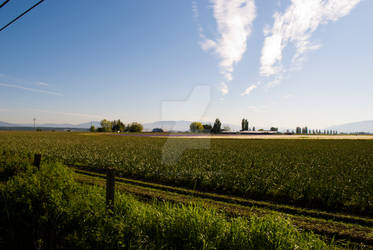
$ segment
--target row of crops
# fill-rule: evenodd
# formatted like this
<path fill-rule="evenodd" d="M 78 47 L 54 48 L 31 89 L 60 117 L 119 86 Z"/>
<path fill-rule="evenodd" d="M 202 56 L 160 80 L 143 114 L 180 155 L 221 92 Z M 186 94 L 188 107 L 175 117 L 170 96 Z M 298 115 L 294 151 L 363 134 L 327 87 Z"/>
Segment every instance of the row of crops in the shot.
<path fill-rule="evenodd" d="M 0 137 L 1 162 L 7 161 L 19 157 L 32 157 L 33 153 L 42 153 L 44 159 L 72 164 L 81 164 L 96 168 L 115 167 L 122 176 L 141 178 L 152 181 L 202 190 L 238 195 L 243 197 L 297 205 L 307 207 L 373 216 L 373 140 L 247 140 L 225 139 L 173 139 L 129 136 L 95 135 L 72 133 L 59 133 L 11 132 L 1 132 Z"/>

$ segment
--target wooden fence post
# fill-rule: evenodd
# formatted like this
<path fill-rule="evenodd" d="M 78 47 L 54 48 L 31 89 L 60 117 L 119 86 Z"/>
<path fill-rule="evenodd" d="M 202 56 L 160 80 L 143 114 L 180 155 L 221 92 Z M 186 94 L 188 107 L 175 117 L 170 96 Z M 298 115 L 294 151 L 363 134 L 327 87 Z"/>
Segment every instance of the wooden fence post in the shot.
<path fill-rule="evenodd" d="M 108 168 L 107 170 L 106 189 L 106 207 L 112 211 L 113 211 L 114 207 L 114 203 L 115 179 L 115 173 L 113 169 L 112 168 Z"/>
<path fill-rule="evenodd" d="M 34 157 L 34 161 L 33 165 L 39 169 L 40 169 L 41 158 L 41 154 L 35 154 Z"/>

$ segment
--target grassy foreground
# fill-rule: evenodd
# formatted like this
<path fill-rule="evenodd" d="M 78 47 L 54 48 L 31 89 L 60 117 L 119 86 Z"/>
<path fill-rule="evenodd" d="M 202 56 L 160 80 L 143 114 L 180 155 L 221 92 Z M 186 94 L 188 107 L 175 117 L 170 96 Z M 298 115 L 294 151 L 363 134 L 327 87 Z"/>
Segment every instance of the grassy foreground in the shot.
<path fill-rule="evenodd" d="M 117 193 L 114 211 L 106 211 L 104 189 L 99 187 L 79 184 L 74 179 L 74 172 L 59 164 L 44 164 L 39 171 L 32 167 L 28 167 L 0 185 L 0 219 L 2 243 L 5 248 L 32 249 L 49 249 L 54 247 L 60 249 L 321 249 L 334 248 L 327 245 L 312 233 L 301 232 L 291 225 L 289 221 L 277 216 L 271 216 L 243 218 L 228 218 L 212 209 L 206 209 L 194 204 L 188 205 L 179 205 L 155 202 L 151 204 L 142 203 L 131 196 Z"/>
<path fill-rule="evenodd" d="M 365 249 L 373 246 L 373 220 L 368 218 L 333 213 L 329 213 L 322 211 L 304 209 L 295 207 L 278 205 L 270 203 L 254 201 L 241 198 L 210 193 L 205 193 L 197 191 L 140 181 L 117 177 L 116 180 L 116 189 L 123 192 L 133 195 L 142 201 L 150 202 L 155 200 L 166 201 L 181 204 L 199 203 L 204 207 L 216 209 L 220 212 L 224 212 L 227 216 L 251 218 L 253 216 L 274 215 L 289 218 L 291 223 L 299 229 L 312 232 L 323 237 L 328 243 L 332 239 L 339 246 L 350 249 Z M 75 169 L 77 181 L 85 184 L 98 185 L 105 187 L 106 183 L 106 176 L 102 174 L 81 170 Z"/>

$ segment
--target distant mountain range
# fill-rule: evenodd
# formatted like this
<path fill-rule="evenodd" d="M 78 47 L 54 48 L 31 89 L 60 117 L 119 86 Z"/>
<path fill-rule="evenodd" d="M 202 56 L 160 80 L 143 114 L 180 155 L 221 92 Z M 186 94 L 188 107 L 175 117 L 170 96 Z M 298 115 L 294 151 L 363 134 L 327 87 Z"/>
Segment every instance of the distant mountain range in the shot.
<path fill-rule="evenodd" d="M 89 129 L 91 125 L 91 122 L 87 122 L 89 123 L 76 124 L 78 125 L 70 124 L 36 124 L 36 127 L 39 128 L 58 128 L 85 129 Z M 0 121 L 0 127 L 12 128 L 27 128 L 34 127 L 34 124 L 14 124 Z M 94 121 L 96 122 L 92 122 L 92 123 L 95 127 L 99 127 L 100 126 L 100 122 Z"/>
<path fill-rule="evenodd" d="M 360 132 L 373 133 L 373 120 L 368 120 L 366 121 L 362 121 L 358 122 L 350 123 L 328 127 L 327 129 L 337 130 L 338 132 L 349 133 L 355 133 Z"/>
<path fill-rule="evenodd" d="M 0 121 L 0 127 L 8 127 L 13 126 L 13 125 L 9 123 L 3 122 Z"/>
<path fill-rule="evenodd" d="M 143 125 L 145 131 L 150 131 L 155 128 L 161 128 L 166 131 L 171 131 L 169 130 L 178 131 L 188 131 L 191 121 L 180 120 L 182 121 L 158 121 L 150 123 L 144 123 Z M 345 124 L 341 125 L 331 126 L 325 129 L 336 130 L 340 132 L 347 133 L 353 133 L 362 132 L 373 133 L 373 119 L 368 121 L 364 121 Z M 77 125 L 71 124 L 36 124 L 36 127 L 41 128 L 48 128 L 71 129 L 89 129 L 91 125 L 90 121 L 86 123 L 78 124 Z M 7 128 L 33 128 L 34 124 L 14 124 L 0 121 L 0 127 Z M 228 124 L 224 124 L 223 122 L 223 126 L 229 126 L 233 131 L 237 131 L 241 129 L 240 125 Z M 96 128 L 101 126 L 99 121 L 94 121 L 92 123 Z"/>

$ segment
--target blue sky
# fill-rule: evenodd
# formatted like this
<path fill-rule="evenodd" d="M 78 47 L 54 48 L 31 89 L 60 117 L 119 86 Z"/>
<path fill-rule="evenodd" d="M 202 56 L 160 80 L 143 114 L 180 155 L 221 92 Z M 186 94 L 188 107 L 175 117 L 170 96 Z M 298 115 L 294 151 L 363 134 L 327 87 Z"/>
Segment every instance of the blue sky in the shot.
<path fill-rule="evenodd" d="M 372 17 L 373 0 L 312 0 L 308 1 L 294 0 L 255 1 L 251 0 L 222 0 L 178 1 L 172 0 L 152 1 L 148 0 L 126 1 L 115 0 L 107 2 L 82 0 L 46 1 L 0 34 L 0 121 L 23 123 L 31 123 L 34 117 L 41 123 L 80 123 L 103 118 L 130 121 L 150 122 L 160 120 L 165 117 L 178 119 L 212 121 L 218 116 L 225 123 L 238 124 L 244 116 L 256 127 L 284 127 L 306 126 L 320 128 L 342 123 L 373 119 L 373 74 L 372 67 L 373 45 Z M 34 1 L 19 0 L 10 2 L 0 10 L 0 24 L 4 24 L 32 5 Z M 187 103 L 189 109 L 199 112 L 179 111 L 175 108 L 164 108 L 175 103 Z M 197 98 L 190 98 L 193 89 L 206 92 L 197 94 Z"/>

